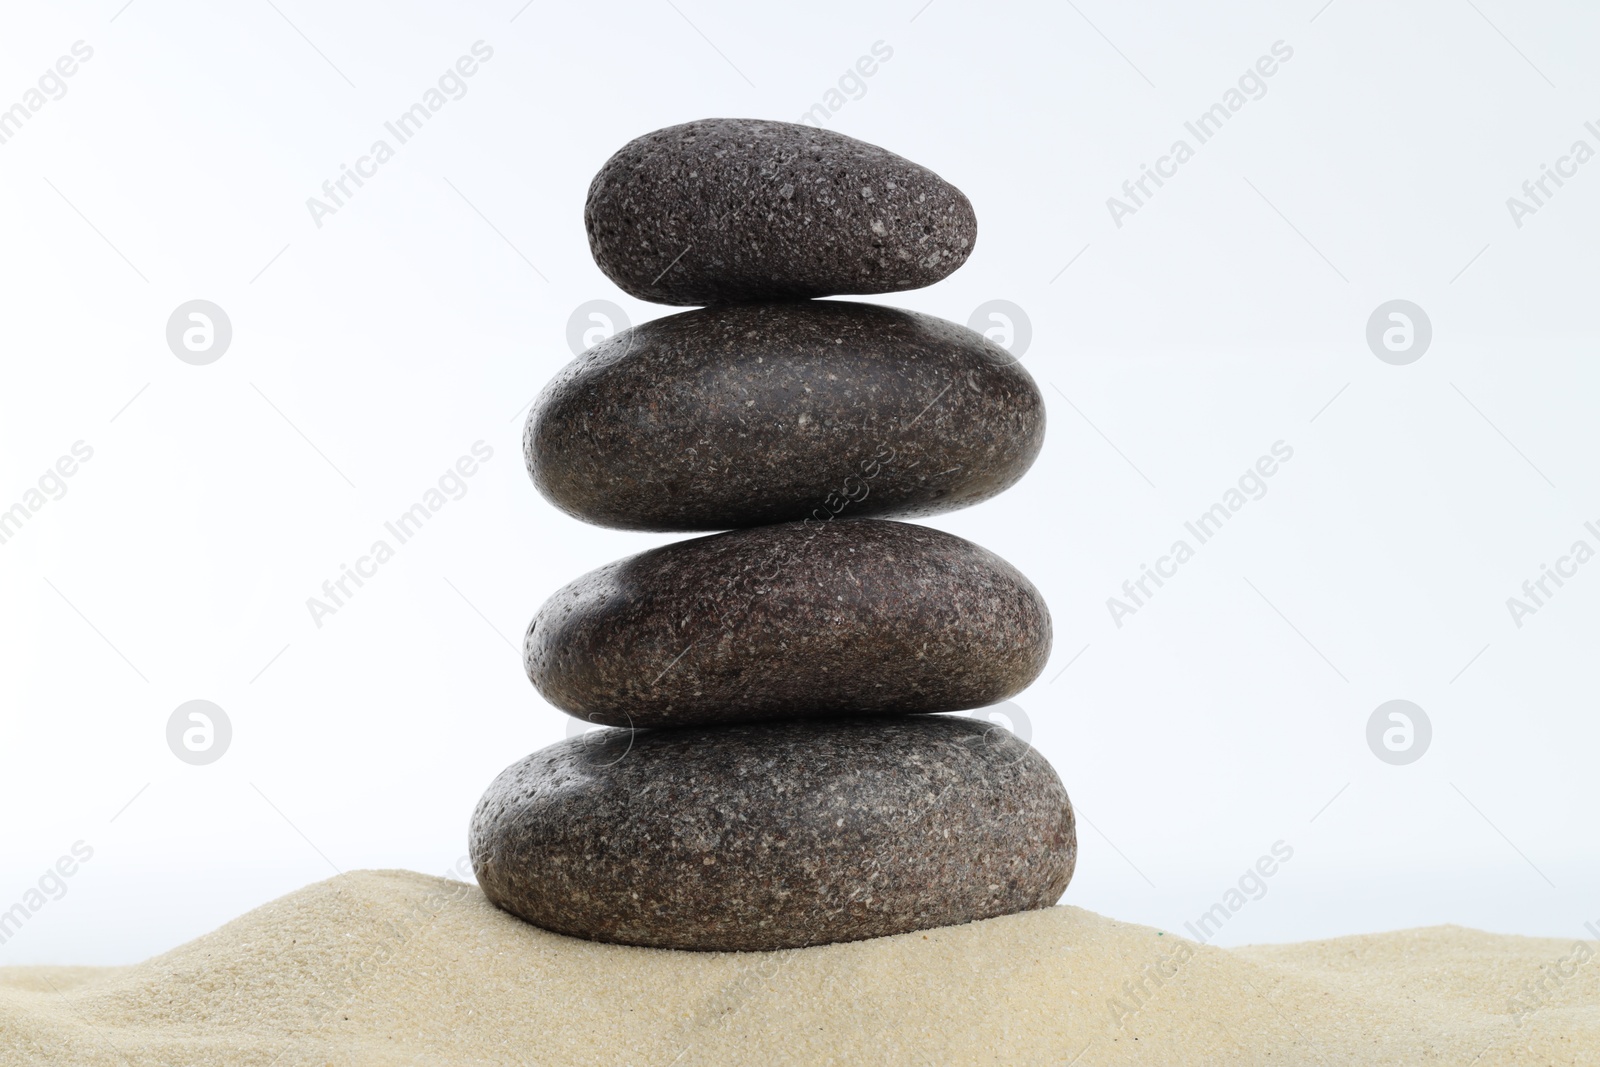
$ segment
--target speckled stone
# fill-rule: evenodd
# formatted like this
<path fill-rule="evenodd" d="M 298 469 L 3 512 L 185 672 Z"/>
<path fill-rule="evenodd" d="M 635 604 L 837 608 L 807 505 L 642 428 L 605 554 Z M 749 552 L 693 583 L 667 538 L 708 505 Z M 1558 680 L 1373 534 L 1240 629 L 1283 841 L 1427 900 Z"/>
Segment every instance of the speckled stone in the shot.
<path fill-rule="evenodd" d="M 962 717 L 915 716 L 668 730 L 607 730 L 557 743 L 508 768 L 490 786 L 471 821 L 470 852 L 479 885 L 494 904 L 548 930 L 597 941 L 696 950 L 769 950 L 868 938 L 966 922 L 1054 905 L 1071 879 L 1076 851 L 1074 817 L 1066 792 L 1046 759 L 1002 728 Z"/>
<path fill-rule="evenodd" d="M 1042 671 L 1052 639 L 1048 611 L 1038 590 L 1009 563 L 978 545 L 941 531 L 895 521 L 840 520 L 762 526 L 674 543 L 600 567 L 556 592 L 537 613 L 525 637 L 525 661 L 530 677 L 547 701 L 575 716 L 603 725 L 647 727 L 840 715 L 953 711 L 995 704 L 1022 690 Z"/>
<path fill-rule="evenodd" d="M 651 321 L 602 342 L 567 366 L 545 389 L 530 412 L 524 436 L 525 459 L 536 486 L 556 506 L 582 520 L 610 527 L 653 530 L 716 530 L 843 514 L 852 517 L 918 517 L 970 506 L 1008 489 L 1028 470 L 1042 447 L 1046 423 L 1042 397 L 1032 377 L 1002 348 L 966 327 L 927 315 L 861 303 L 818 301 L 700 309 Z"/>
<path fill-rule="evenodd" d="M 965 261 L 976 241 L 976 219 L 970 203 L 960 191 L 929 170 L 878 147 L 829 130 L 766 120 L 717 118 L 665 128 L 633 140 L 607 161 L 590 185 L 584 217 L 591 250 L 598 265 L 620 288 L 643 300 L 678 306 L 846 294 L 883 293 L 925 287 L 949 275 Z"/>

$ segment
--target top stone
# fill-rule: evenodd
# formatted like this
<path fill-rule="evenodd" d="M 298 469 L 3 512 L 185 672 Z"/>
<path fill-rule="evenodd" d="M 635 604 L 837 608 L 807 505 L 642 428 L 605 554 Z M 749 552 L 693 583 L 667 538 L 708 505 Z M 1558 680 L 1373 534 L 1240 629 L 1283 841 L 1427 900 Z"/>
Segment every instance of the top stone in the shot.
<path fill-rule="evenodd" d="M 672 305 L 702 305 L 852 294 L 877 294 L 925 287 L 948 276 L 967 259 L 977 236 L 972 206 L 960 191 L 929 170 L 878 147 L 834 132 L 791 123 L 749 119 L 707 119 L 654 131 L 630 142 L 607 161 L 590 185 L 584 220 L 596 264 L 620 287 L 638 299 Z"/>

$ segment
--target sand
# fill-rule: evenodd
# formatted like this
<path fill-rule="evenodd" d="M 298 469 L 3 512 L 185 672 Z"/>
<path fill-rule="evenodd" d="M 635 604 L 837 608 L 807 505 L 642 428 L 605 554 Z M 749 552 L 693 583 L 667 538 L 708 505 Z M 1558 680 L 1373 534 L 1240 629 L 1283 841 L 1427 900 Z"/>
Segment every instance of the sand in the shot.
<path fill-rule="evenodd" d="M 759 954 L 686 953 L 595 944 L 543 932 L 493 909 L 475 887 L 410 872 L 352 872 L 287 895 L 163 956 L 126 968 L 0 968 L 0 1064 L 267 1065 L 692 1064 L 1231 1064 L 1600 1064 L 1600 949 L 1571 942 L 1495 935 L 1445 927 L 1293 945 L 1220 950 L 1068 906 L 859 943 Z"/>

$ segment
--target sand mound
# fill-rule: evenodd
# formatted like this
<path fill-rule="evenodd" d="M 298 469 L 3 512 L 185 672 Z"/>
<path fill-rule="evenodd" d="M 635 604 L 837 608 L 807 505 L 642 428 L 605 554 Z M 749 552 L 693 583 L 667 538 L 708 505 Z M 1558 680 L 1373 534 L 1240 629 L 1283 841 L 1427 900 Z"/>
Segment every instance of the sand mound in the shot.
<path fill-rule="evenodd" d="M 409 872 L 357 872 L 316 884 L 251 912 L 207 936 L 132 968 L 0 968 L 0 1064 L 154 1065 L 646 1064 L 1103 1064 L 1600 1063 L 1600 966 L 1573 960 L 1574 944 L 1444 928 L 1225 952 L 1069 907 L 851 944 L 760 954 L 701 954 L 600 945 L 549 934 L 496 911 L 474 887 Z"/>

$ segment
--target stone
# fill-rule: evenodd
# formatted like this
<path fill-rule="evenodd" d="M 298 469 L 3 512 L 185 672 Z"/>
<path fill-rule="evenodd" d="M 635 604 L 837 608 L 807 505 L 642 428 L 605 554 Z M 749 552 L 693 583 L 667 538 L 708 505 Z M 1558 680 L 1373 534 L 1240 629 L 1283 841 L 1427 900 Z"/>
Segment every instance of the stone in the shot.
<path fill-rule="evenodd" d="M 548 702 L 576 717 L 601 725 L 651 727 L 845 715 L 953 711 L 996 704 L 1027 687 L 1044 668 L 1051 642 L 1050 618 L 1041 594 L 1023 575 L 1000 557 L 960 537 L 926 527 L 871 518 L 763 526 L 677 542 L 612 563 L 579 578 L 550 597 L 529 625 L 524 648 L 528 675 Z"/>
<path fill-rule="evenodd" d="M 1074 817 L 1067 794 L 1047 760 L 1002 728 L 964 717 L 918 716 L 664 730 L 602 730 L 556 743 L 504 770 L 481 799 L 471 824 L 470 853 L 477 879 L 491 903 L 544 929 L 591 940 L 661 948 L 754 951 L 851 941 L 990 918 L 1054 905 L 1073 876 L 1076 848 Z"/>
<path fill-rule="evenodd" d="M 799 124 L 751 119 L 712 118 L 657 130 L 628 143 L 604 164 L 589 188 L 584 221 L 594 259 L 608 277 L 637 299 L 672 305 L 696 305 L 846 294 L 875 294 L 919 288 L 941 280 L 964 263 L 976 240 L 976 216 L 962 192 L 929 170 L 878 147 L 832 131 Z"/>
<path fill-rule="evenodd" d="M 1026 473 L 1043 446 L 1045 406 L 1033 378 L 1000 346 L 962 325 L 910 311 L 837 300 L 703 308 L 651 321 L 601 342 L 571 363 L 548 384 L 530 412 L 524 437 L 525 460 L 537 488 L 556 506 L 582 520 L 605 526 L 649 530 L 716 530 L 830 516 L 918 517 L 965 507 L 1005 491 Z"/>

